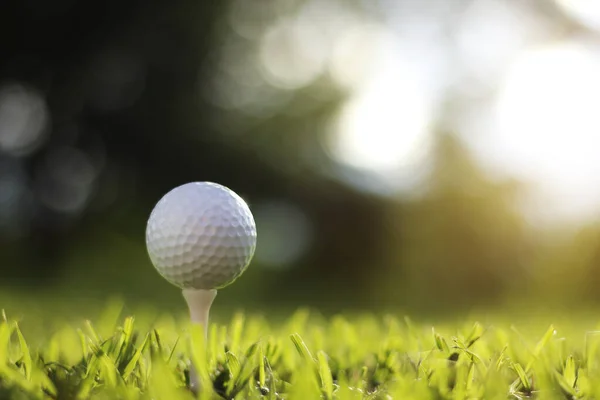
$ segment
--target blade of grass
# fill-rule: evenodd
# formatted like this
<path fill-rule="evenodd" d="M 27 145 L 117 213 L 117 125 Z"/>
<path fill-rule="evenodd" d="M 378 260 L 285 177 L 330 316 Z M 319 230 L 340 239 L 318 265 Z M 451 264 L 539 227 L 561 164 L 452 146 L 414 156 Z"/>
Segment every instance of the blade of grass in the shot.
<path fill-rule="evenodd" d="M 319 365 L 319 374 L 321 381 L 321 388 L 324 396 L 326 400 L 330 400 L 333 399 L 333 394 L 334 390 L 332 374 L 329 365 L 326 353 L 321 350 L 317 354 L 318 361 Z"/>
<path fill-rule="evenodd" d="M 312 355 L 307 346 L 301 337 L 298 333 L 295 333 L 289 336 L 294 345 L 298 353 L 303 359 L 312 361 L 314 364 L 315 360 Z"/>
<path fill-rule="evenodd" d="M 554 326 L 550 324 L 550 326 L 540 340 L 539 340 L 534 349 L 531 357 L 524 371 L 529 371 L 534 363 L 540 355 L 543 349 L 551 339 L 556 333 Z"/>
<path fill-rule="evenodd" d="M 14 322 L 14 330 L 17 334 L 22 355 L 23 364 L 25 371 L 25 377 L 29 380 L 31 379 L 31 375 L 33 366 L 32 360 L 29 348 L 21 331 L 17 322 Z"/>
<path fill-rule="evenodd" d="M 137 366 L 140 359 L 147 346 L 150 337 L 150 333 L 147 333 L 143 342 L 138 348 L 124 369 L 122 376 L 124 380 L 128 379 L 131 374 Z"/>

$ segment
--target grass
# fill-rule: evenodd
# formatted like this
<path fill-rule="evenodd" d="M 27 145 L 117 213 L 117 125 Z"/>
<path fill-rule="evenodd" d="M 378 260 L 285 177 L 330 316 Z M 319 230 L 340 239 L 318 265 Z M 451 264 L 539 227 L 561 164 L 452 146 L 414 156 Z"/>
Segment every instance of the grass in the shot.
<path fill-rule="evenodd" d="M 114 306 L 94 322 L 51 328 L 41 332 L 22 333 L 25 322 L 12 319 L 4 313 L 0 319 L 0 399 L 374 399 L 600 399 L 600 332 L 573 329 L 574 334 L 568 337 L 552 325 L 525 334 L 509 324 L 492 325 L 475 322 L 434 327 L 396 316 L 378 317 L 368 315 L 345 317 L 340 315 L 326 318 L 301 310 L 274 326 L 264 316 L 236 313 L 228 323 L 211 323 L 206 344 L 200 327 L 187 325 L 167 316 L 138 322 L 133 316 L 121 317 L 121 308 Z M 197 374 L 202 386 L 195 392 L 189 389 L 190 374 Z M 197 367 L 190 370 L 190 359 Z"/>

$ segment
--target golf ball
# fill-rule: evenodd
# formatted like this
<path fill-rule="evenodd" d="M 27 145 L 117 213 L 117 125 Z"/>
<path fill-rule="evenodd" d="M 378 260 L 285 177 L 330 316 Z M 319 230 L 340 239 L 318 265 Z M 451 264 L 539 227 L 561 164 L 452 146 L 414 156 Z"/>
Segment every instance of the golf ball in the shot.
<path fill-rule="evenodd" d="M 162 197 L 154 208 L 149 218 L 146 230 L 146 242 L 149 256 L 154 266 L 163 277 L 176 286 L 189 289 L 217 289 L 229 285 L 243 273 L 253 257 L 257 240 L 255 221 L 249 208 L 243 199 L 227 187 L 212 182 L 191 182 L 175 188 Z"/>

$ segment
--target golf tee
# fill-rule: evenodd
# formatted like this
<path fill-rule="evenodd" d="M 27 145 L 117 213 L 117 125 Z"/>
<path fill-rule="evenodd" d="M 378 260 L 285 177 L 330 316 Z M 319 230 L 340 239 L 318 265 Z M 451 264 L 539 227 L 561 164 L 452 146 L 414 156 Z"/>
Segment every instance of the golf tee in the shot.
<path fill-rule="evenodd" d="M 217 290 L 215 289 L 204 290 L 200 289 L 183 289 L 182 293 L 188 305 L 192 325 L 193 324 L 198 324 L 202 325 L 204 333 L 204 343 L 207 343 L 209 316 L 211 306 L 217 294 Z M 190 386 L 193 391 L 197 393 L 199 387 L 198 377 L 192 362 L 190 373 Z"/>

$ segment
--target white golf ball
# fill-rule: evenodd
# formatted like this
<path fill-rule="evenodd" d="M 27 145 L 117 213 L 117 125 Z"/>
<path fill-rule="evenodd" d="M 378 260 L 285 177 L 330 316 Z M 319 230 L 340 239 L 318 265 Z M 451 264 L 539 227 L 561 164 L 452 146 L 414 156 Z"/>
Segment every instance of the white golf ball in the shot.
<path fill-rule="evenodd" d="M 146 244 L 151 261 L 160 274 L 171 283 L 182 288 L 195 289 L 217 289 L 229 285 L 241 275 L 249 264 L 254 254 L 257 239 L 255 222 L 249 207 L 242 198 L 229 189 L 221 185 L 209 182 L 193 182 L 177 187 L 166 194 L 156 205 L 149 218 L 146 231 Z"/>

